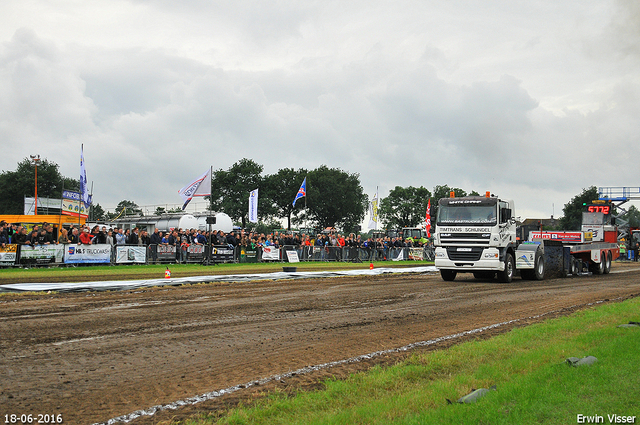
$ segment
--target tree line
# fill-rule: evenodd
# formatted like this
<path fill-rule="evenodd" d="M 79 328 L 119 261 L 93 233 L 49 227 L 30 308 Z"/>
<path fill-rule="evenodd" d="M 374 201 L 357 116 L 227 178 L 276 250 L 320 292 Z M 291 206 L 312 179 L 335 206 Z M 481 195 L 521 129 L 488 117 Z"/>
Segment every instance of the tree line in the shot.
<path fill-rule="evenodd" d="M 364 193 L 358 173 L 352 173 L 323 165 L 313 170 L 284 168 L 271 175 L 263 175 L 264 166 L 244 157 L 226 170 L 219 169 L 212 172 L 212 197 L 206 197 L 212 210 L 226 213 L 233 221 L 246 227 L 248 223 L 248 193 L 259 188 L 259 200 L 258 209 L 262 227 L 280 228 L 279 220 L 286 220 L 287 228 L 305 226 L 316 228 L 334 227 L 346 232 L 358 232 L 369 206 L 369 197 Z M 467 192 L 463 189 L 438 184 L 431 191 L 423 186 L 394 187 L 378 204 L 379 229 L 392 229 L 417 226 L 425 221 L 427 205 L 431 200 L 431 215 L 433 224 L 437 215 L 438 201 L 454 191 L 456 197 L 480 195 L 475 191 Z M 35 181 L 34 169 L 29 158 L 19 162 L 15 171 L 3 171 L 0 175 L 0 214 L 22 214 L 24 209 L 24 197 L 34 195 Z M 39 197 L 60 198 L 63 189 L 78 191 L 79 180 L 62 176 L 56 163 L 45 159 L 38 165 L 38 193 Z M 559 228 L 567 230 L 579 230 L 584 204 L 598 198 L 597 188 L 593 186 L 585 189 L 564 206 L 563 215 L 559 220 Z M 129 215 L 143 215 L 140 208 L 133 200 L 122 200 L 113 212 L 107 212 L 97 203 L 91 206 L 89 219 L 93 221 L 113 219 L 118 216 Z M 631 205 L 628 210 L 627 218 L 633 228 L 640 226 L 640 211 Z M 306 197 L 300 199 L 293 206 L 293 200 L 302 182 L 307 178 Z M 158 206 L 156 214 L 180 212 L 180 208 L 166 209 Z"/>

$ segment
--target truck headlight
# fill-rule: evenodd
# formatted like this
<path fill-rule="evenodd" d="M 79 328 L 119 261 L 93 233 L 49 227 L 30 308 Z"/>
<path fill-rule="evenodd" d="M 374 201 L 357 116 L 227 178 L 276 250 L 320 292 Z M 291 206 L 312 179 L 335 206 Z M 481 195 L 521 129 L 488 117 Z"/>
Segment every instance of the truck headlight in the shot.
<path fill-rule="evenodd" d="M 441 251 L 440 252 L 436 251 L 435 256 L 437 258 L 446 258 L 446 253 Z"/>
<path fill-rule="evenodd" d="M 489 252 L 484 254 L 484 258 L 488 259 L 492 259 L 500 257 L 499 256 L 499 254 L 495 252 Z"/>

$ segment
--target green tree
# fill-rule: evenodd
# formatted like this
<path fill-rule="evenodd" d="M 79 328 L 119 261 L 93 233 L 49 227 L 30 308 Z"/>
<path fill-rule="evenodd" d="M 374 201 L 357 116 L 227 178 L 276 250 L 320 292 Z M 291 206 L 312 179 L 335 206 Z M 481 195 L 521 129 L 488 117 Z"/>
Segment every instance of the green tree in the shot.
<path fill-rule="evenodd" d="M 392 229 L 406 227 L 414 227 L 425 221 L 426 208 L 432 192 L 422 186 L 417 188 L 412 186 L 404 187 L 397 186 L 390 191 L 389 195 L 381 200 L 379 209 L 379 213 L 387 229 Z"/>
<path fill-rule="evenodd" d="M 98 203 L 94 203 L 90 206 L 89 210 L 89 214 L 88 217 L 89 221 L 96 221 L 105 220 L 106 216 L 106 214 L 103 208 Z"/>
<path fill-rule="evenodd" d="M 368 200 L 360 183 L 359 174 L 351 174 L 336 168 L 329 168 L 323 165 L 308 173 L 307 182 L 307 206 L 305 215 L 318 227 L 322 228 L 329 227 L 337 227 L 346 232 L 360 231 L 360 224 L 364 217 Z M 296 208 L 300 205 L 301 201 L 297 201 Z"/>
<path fill-rule="evenodd" d="M 588 204 L 595 200 L 597 200 L 599 196 L 597 188 L 598 187 L 592 186 L 584 190 L 578 195 L 574 196 L 570 202 L 564 205 L 562 218 L 560 218 L 561 228 L 565 230 L 580 230 L 582 222 L 582 214 L 585 210 L 584 204 Z"/>
<path fill-rule="evenodd" d="M 259 192 L 259 198 L 264 196 L 270 200 L 275 210 L 275 216 L 287 219 L 287 229 L 291 230 L 292 216 L 295 212 L 299 212 L 304 203 L 304 199 L 300 199 L 294 208 L 293 201 L 304 179 L 309 172 L 305 169 L 301 169 L 295 170 L 291 168 L 285 168 L 280 170 L 275 174 L 270 175 L 265 178 L 265 193 Z"/>
<path fill-rule="evenodd" d="M 261 233 L 267 234 L 271 233 L 275 230 L 281 228 L 281 223 L 271 217 L 270 221 L 266 222 L 260 221 L 254 225 L 253 231 L 258 232 L 256 233 L 263 234 Z"/>
<path fill-rule="evenodd" d="M 622 218 L 627 221 L 628 221 L 630 227 L 635 228 L 636 228 L 640 227 L 640 210 L 639 210 L 633 205 L 631 205 L 628 209 L 626 213 Z"/>
<path fill-rule="evenodd" d="M 261 175 L 263 167 L 252 160 L 244 158 L 234 164 L 226 171 L 221 169 L 213 171 L 211 194 L 212 192 L 211 209 L 224 212 L 233 220 L 241 222 L 244 229 L 248 218 L 248 205 L 249 193 L 257 188 L 260 189 L 264 184 L 264 180 Z M 270 215 L 273 211 L 271 200 L 267 197 L 261 196 L 259 192 L 258 203 L 258 213 L 263 216 Z"/>
<path fill-rule="evenodd" d="M 0 213 L 5 214 L 23 214 L 24 210 L 24 196 L 31 197 L 35 196 L 35 169 L 30 160 L 26 158 L 18 163 L 15 171 L 3 171 L 0 175 Z M 61 198 L 63 189 L 75 190 L 79 190 L 79 180 L 65 177 L 60 174 L 58 164 L 48 160 L 46 158 L 41 160 L 38 166 L 38 197 L 57 198 Z"/>
<path fill-rule="evenodd" d="M 120 217 L 128 216 L 133 215 L 138 215 L 143 216 L 142 211 L 137 204 L 133 201 L 125 200 L 121 200 L 116 207 L 116 215 L 120 215 Z"/>
<path fill-rule="evenodd" d="M 155 215 L 159 215 L 175 213 L 180 213 L 184 210 L 180 207 L 169 208 L 168 210 L 164 207 L 156 207 L 156 209 L 154 212 Z"/>

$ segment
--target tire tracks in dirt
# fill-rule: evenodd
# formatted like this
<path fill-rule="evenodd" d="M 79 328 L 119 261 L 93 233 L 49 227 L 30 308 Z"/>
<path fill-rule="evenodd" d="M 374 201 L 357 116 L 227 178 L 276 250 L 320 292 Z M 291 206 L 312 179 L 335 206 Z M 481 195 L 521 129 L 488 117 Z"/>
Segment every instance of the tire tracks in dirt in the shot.
<path fill-rule="evenodd" d="M 225 388 L 246 387 L 199 404 L 136 419 L 133 423 L 153 423 L 202 411 L 222 411 L 240 401 L 250 401 L 277 387 L 291 392 L 303 388 L 318 388 L 325 377 L 340 376 L 378 364 L 390 364 L 408 355 L 408 351 L 393 351 L 420 341 L 426 341 L 513 320 L 519 321 L 409 350 L 416 351 L 438 349 L 470 338 L 484 338 L 518 326 L 569 313 L 597 302 L 640 295 L 639 271 L 603 276 L 531 282 L 516 280 L 510 285 L 479 281 L 464 275 L 452 282 L 444 282 L 436 275 L 405 275 L 206 285 L 88 294 L 41 295 L 9 299 L 1 303 L 0 335 L 0 369 L 4 374 L 0 390 L 0 404 L 9 413 L 62 412 L 66 424 L 100 422 L 157 405 L 164 405 Z M 381 353 L 357 362 L 346 362 L 302 374 L 305 367 L 356 358 L 364 353 Z M 264 377 L 278 377 L 263 383 Z"/>

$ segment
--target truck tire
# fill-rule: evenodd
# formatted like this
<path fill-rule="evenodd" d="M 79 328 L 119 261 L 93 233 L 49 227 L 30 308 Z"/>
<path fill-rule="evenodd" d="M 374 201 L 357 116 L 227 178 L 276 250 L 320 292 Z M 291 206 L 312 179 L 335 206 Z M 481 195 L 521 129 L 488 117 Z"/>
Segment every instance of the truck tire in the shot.
<path fill-rule="evenodd" d="M 592 263 L 591 262 L 590 267 L 592 274 L 597 275 L 601 275 L 605 272 L 604 271 L 606 260 L 606 254 L 601 254 L 600 262 L 598 263 Z"/>
<path fill-rule="evenodd" d="M 511 283 L 514 275 L 515 270 L 515 266 L 512 254 L 510 253 L 506 253 L 505 258 L 505 266 L 503 271 L 497 273 L 497 278 L 499 282 L 504 283 Z"/>
<path fill-rule="evenodd" d="M 606 258 L 605 264 L 603 272 L 605 274 L 609 274 L 611 270 L 612 259 L 612 255 L 611 252 L 607 252 L 609 251 L 605 252 Z"/>
<path fill-rule="evenodd" d="M 446 270 L 442 269 L 444 270 L 440 270 L 441 276 L 444 281 L 452 281 L 455 279 L 457 272 L 453 270 Z"/>
<path fill-rule="evenodd" d="M 574 257 L 571 257 L 570 264 L 570 272 L 573 276 L 577 276 L 581 271 L 581 263 L 579 263 L 579 260 Z"/>
<path fill-rule="evenodd" d="M 533 272 L 533 276 L 536 280 L 540 281 L 544 279 L 545 269 L 545 265 L 544 258 L 542 254 L 538 252 L 537 254 L 536 252 L 534 267 Z"/>

